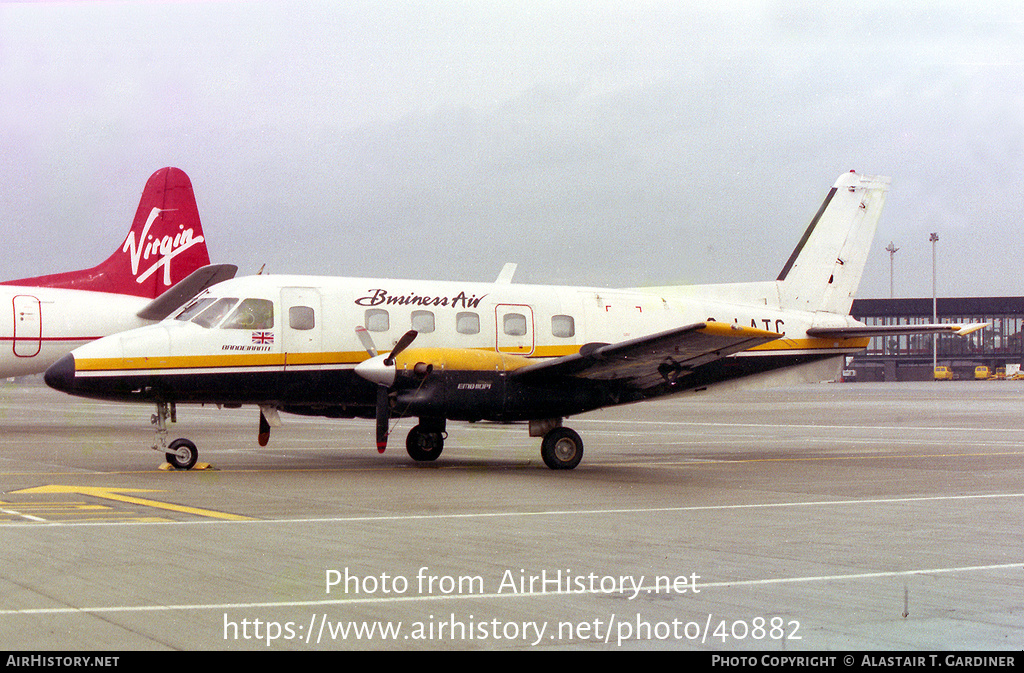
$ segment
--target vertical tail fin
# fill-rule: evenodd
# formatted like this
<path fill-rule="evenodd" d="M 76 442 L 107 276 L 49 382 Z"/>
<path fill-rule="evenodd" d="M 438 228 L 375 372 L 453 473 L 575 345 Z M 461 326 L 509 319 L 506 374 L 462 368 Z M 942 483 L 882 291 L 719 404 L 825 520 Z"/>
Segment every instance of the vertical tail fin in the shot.
<path fill-rule="evenodd" d="M 783 308 L 848 314 L 862 275 L 889 184 L 889 178 L 859 175 L 852 172 L 839 176 L 778 278 Z"/>
<path fill-rule="evenodd" d="M 87 290 L 155 298 L 197 269 L 210 263 L 191 182 L 186 174 L 178 168 L 168 167 L 156 171 L 147 181 L 131 228 L 122 245 L 104 262 L 93 268 L 4 282 L 0 284 Z"/>

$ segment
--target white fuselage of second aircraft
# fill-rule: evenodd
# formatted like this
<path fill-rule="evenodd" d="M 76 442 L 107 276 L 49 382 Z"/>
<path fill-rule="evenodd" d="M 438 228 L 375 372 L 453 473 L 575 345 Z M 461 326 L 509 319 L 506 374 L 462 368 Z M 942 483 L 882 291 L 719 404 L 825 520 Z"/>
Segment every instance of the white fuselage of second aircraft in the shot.
<path fill-rule="evenodd" d="M 8 309 L 0 312 L 0 371 L 5 376 L 18 376 L 42 372 L 59 358 L 77 347 L 103 336 L 149 324 L 136 314 L 152 300 L 141 297 L 103 292 L 42 287 L 0 285 L 0 304 Z"/>

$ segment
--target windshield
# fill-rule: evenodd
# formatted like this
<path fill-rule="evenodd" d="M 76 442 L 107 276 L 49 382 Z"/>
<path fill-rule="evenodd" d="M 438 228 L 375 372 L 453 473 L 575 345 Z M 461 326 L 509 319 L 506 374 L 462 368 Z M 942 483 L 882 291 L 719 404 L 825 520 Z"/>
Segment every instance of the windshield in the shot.
<path fill-rule="evenodd" d="M 234 305 L 238 302 L 238 298 L 222 298 L 216 300 L 208 307 L 199 311 L 195 318 L 191 321 L 205 328 L 209 328 L 213 327 L 221 321 Z"/>
<path fill-rule="evenodd" d="M 207 297 L 196 299 L 187 305 L 175 316 L 175 320 L 186 321 L 190 320 L 196 315 L 212 303 L 215 299 Z"/>
<path fill-rule="evenodd" d="M 248 298 L 238 303 L 238 298 L 225 298 L 201 297 L 188 304 L 175 316 L 175 320 L 190 321 L 205 328 L 238 329 L 266 330 L 274 327 L 274 309 L 272 300 Z"/>
<path fill-rule="evenodd" d="M 243 329 L 264 330 L 273 328 L 274 323 L 273 308 L 273 302 L 265 299 L 244 299 L 225 322 L 220 325 L 220 329 Z"/>

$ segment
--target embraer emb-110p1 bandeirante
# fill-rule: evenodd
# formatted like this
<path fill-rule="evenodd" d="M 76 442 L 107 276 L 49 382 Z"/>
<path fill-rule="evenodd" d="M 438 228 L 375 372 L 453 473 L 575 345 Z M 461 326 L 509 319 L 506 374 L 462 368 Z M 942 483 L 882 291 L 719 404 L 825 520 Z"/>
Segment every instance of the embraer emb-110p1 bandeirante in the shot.
<path fill-rule="evenodd" d="M 154 172 L 145 185 L 133 223 L 123 243 L 108 259 L 96 267 L 0 283 L 0 303 L 7 307 L 0 311 L 0 378 L 45 372 L 50 365 L 76 347 L 100 337 L 158 321 L 170 315 L 204 288 L 232 277 L 237 268 L 230 265 L 211 265 L 191 183 L 182 170 L 169 167 Z"/>
<path fill-rule="evenodd" d="M 83 397 L 157 403 L 157 448 L 177 467 L 188 468 L 197 460 L 196 445 L 183 438 L 166 445 L 166 423 L 178 403 L 215 403 L 228 406 L 259 405 L 259 443 L 264 446 L 282 411 L 306 415 L 377 418 L 377 450 L 384 451 L 392 418 L 419 417 L 407 438 L 407 452 L 418 461 L 435 460 L 442 451 L 448 421 L 527 422 L 531 436 L 542 437 L 542 458 L 552 469 L 571 469 L 579 463 L 584 449 L 580 436 L 562 424 L 564 418 L 606 406 L 630 403 L 686 391 L 702 391 L 736 379 L 787 382 L 835 378 L 846 356 L 864 349 L 870 337 L 892 331 L 863 325 L 848 315 L 885 197 L 889 179 L 847 173 L 837 180 L 775 282 L 637 289 L 608 289 L 511 284 L 514 267 L 508 265 L 494 284 L 297 276 L 254 276 L 226 281 L 208 289 L 174 316 L 158 324 L 107 337 L 75 350 L 48 369 L 45 381 L 54 388 Z M 912 332 L 967 331 L 970 325 L 913 325 Z"/>

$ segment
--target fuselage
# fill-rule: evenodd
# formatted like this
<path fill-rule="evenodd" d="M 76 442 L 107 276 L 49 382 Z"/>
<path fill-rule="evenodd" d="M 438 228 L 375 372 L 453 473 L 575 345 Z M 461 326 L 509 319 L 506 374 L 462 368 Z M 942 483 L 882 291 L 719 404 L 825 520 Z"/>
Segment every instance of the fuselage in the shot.
<path fill-rule="evenodd" d="M 10 377 L 41 373 L 62 356 L 84 344 L 104 336 L 146 325 L 151 322 L 137 317 L 136 313 L 151 301 L 147 298 L 109 293 L 56 288 L 0 285 L 0 333 L 0 377 Z"/>
<path fill-rule="evenodd" d="M 510 356 L 492 366 L 503 367 L 574 354 L 588 343 L 617 343 L 693 323 L 712 321 L 749 326 L 785 334 L 782 339 L 733 356 L 730 378 L 831 358 L 862 349 L 865 340 L 826 341 L 806 338 L 805 330 L 813 324 L 846 324 L 847 317 L 784 310 L 773 304 L 773 283 L 698 288 L 612 289 L 510 284 L 297 276 L 259 276 L 235 279 L 213 286 L 176 315 L 159 323 L 101 339 L 74 350 L 73 381 L 47 374 L 51 385 L 76 395 L 122 400 L 274 405 L 287 411 L 332 416 L 373 416 L 375 385 L 354 374 L 355 366 L 371 357 L 357 336 L 356 327 L 364 325 L 379 352 L 388 352 L 409 329 L 417 331 L 414 349 L 474 350 Z M 535 392 L 522 408 L 506 405 L 485 417 L 508 420 L 575 413 L 607 404 L 608 400 L 574 400 L 563 391 L 553 391 L 549 399 Z M 565 398 L 566 409 L 549 408 Z M 459 385 L 474 385 L 472 375 Z"/>

